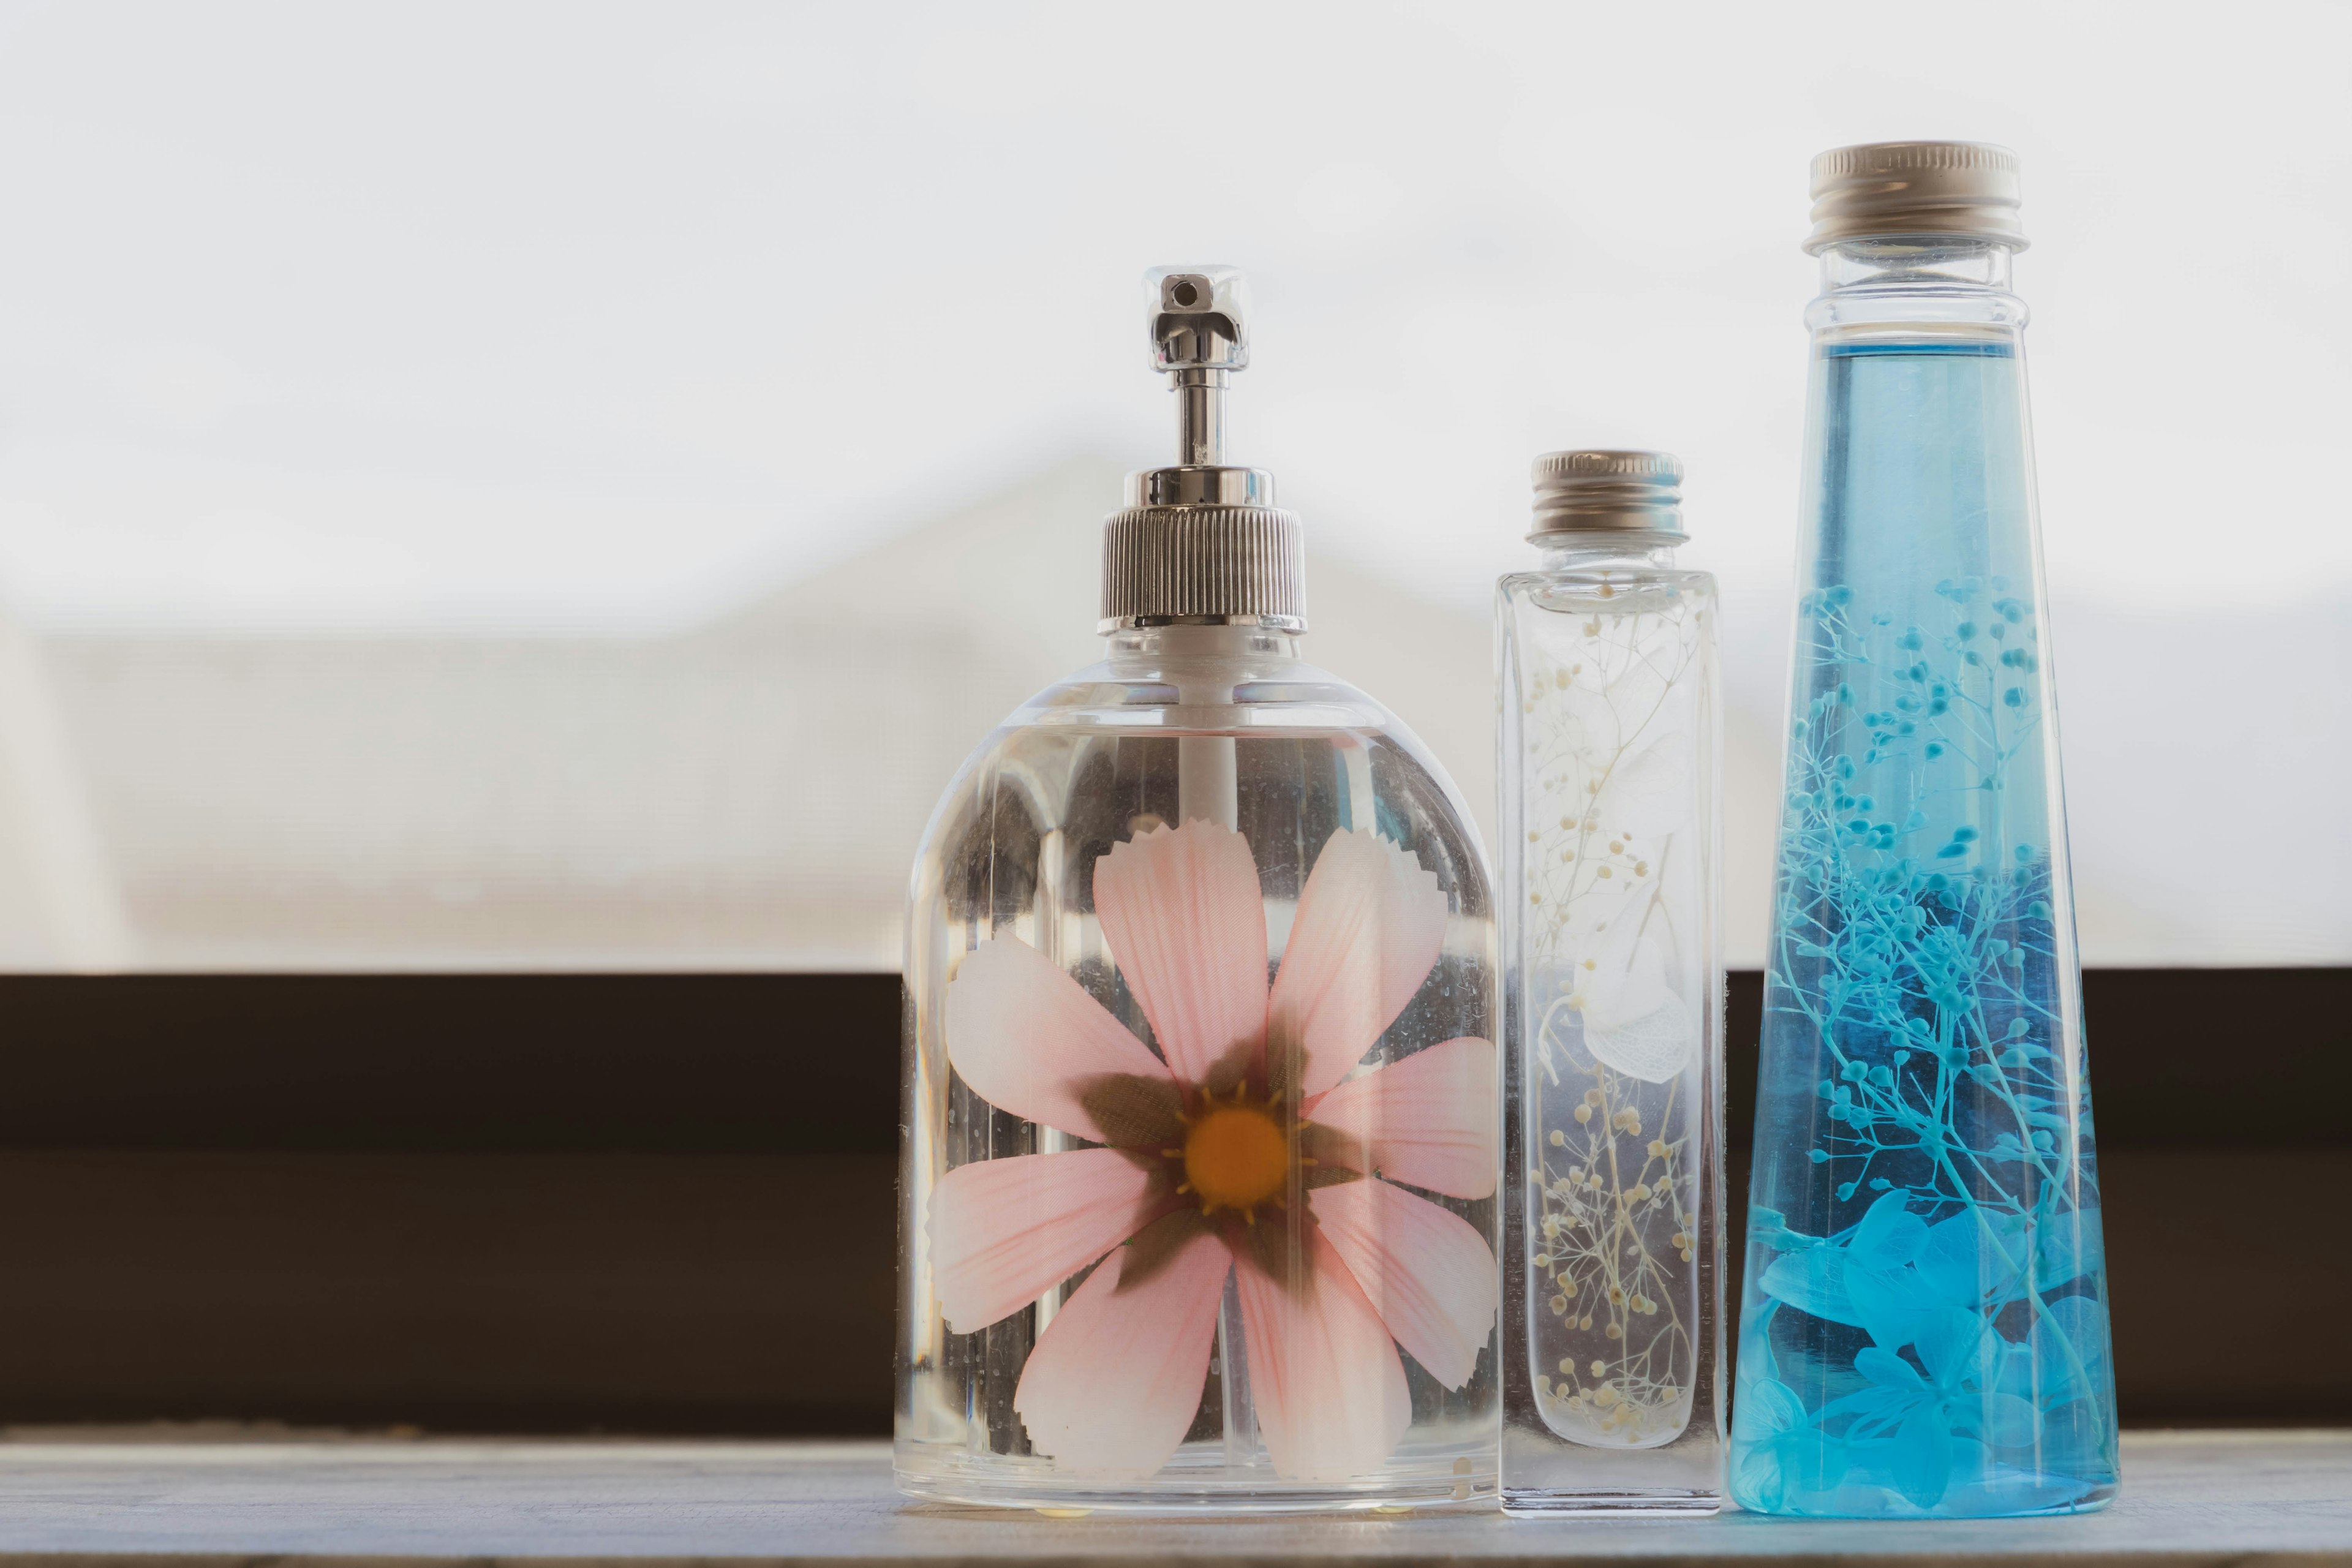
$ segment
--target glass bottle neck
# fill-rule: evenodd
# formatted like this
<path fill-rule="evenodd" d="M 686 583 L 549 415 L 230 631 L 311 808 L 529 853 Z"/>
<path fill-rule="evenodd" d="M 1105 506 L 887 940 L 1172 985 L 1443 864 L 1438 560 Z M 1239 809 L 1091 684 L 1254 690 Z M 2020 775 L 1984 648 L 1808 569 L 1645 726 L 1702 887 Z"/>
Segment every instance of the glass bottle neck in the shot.
<path fill-rule="evenodd" d="M 1859 239 L 1834 244 L 1819 254 L 1823 295 L 1857 288 L 2007 290 L 2015 247 L 1990 241 L 1896 241 L 1882 239 Z"/>
<path fill-rule="evenodd" d="M 1682 540 L 1659 533 L 1638 532 L 1633 533 L 1583 534 L 1564 533 L 1541 539 L 1543 571 L 1641 570 L 1670 568 Z"/>
<path fill-rule="evenodd" d="M 1299 658 L 1302 634 L 1279 630 L 1255 624 L 1181 625 L 1119 628 L 1105 635 L 1105 653 L 1108 658 L 1153 660 L 1205 658 L 1240 658 L 1256 661 Z"/>
<path fill-rule="evenodd" d="M 1856 239 L 1832 245 L 1820 253 L 1822 292 L 1806 311 L 1807 324 L 1818 334 L 1866 333 L 1870 328 L 1907 325 L 1950 329 L 1962 335 L 2011 336 L 2027 322 L 2026 306 L 2010 289 L 2014 245 L 1989 240 L 1927 240 Z"/>

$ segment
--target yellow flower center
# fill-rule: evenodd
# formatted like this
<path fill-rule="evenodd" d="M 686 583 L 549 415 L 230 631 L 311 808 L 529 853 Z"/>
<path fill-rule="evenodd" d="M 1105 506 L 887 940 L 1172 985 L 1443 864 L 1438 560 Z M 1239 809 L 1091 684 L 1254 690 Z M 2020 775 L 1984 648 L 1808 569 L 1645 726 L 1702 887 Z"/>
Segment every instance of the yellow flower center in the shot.
<path fill-rule="evenodd" d="M 1210 1103 L 1190 1122 L 1181 1152 L 1188 1189 L 1200 1198 L 1204 1213 L 1222 1208 L 1237 1209 L 1254 1220 L 1254 1209 L 1281 1194 L 1286 1184 L 1291 1162 L 1290 1140 L 1267 1106 L 1237 1100 L 1230 1103 Z"/>

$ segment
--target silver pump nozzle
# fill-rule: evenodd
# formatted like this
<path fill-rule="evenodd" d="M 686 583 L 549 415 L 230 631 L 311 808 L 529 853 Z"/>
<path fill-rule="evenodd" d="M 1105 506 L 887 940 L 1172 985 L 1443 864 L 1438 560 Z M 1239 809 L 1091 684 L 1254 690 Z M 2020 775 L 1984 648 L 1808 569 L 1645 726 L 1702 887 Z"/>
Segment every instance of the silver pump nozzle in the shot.
<path fill-rule="evenodd" d="M 1178 399 L 1178 463 L 1188 466 L 1219 466 L 1223 463 L 1224 403 L 1228 372 L 1247 367 L 1248 300 L 1245 282 L 1236 268 L 1214 266 L 1154 268 L 1146 275 L 1153 367 L 1167 374 Z"/>
<path fill-rule="evenodd" d="M 1271 472 L 1225 464 L 1225 400 L 1230 373 L 1248 365 L 1249 304 L 1245 282 L 1237 268 L 1196 266 L 1154 268 L 1144 276 L 1152 368 L 1167 375 L 1178 404 L 1177 464 L 1130 474 L 1126 481 L 1126 508 L 1107 521 L 1100 629 L 1182 622 L 1246 622 L 1290 631 L 1304 629 L 1298 519 L 1276 508 Z"/>

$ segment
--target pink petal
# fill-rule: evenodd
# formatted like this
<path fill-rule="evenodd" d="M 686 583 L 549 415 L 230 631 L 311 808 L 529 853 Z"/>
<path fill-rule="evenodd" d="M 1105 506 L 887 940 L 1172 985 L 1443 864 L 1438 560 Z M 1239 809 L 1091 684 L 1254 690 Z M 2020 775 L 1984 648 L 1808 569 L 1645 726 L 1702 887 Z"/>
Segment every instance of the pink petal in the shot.
<path fill-rule="evenodd" d="M 1166 1069 L 1150 1050 L 1052 961 L 1016 940 L 995 938 L 963 957 L 945 998 L 949 1060 L 972 1091 L 998 1109 L 1027 1121 L 1098 1142 L 1108 1142 L 1080 1098 L 1088 1080 L 1107 1074 L 1166 1078 Z"/>
<path fill-rule="evenodd" d="M 1094 887 L 1097 910 L 1107 942 L 1129 989 L 1138 998 L 1173 1073 L 1190 1085 L 1202 1083 L 1240 1049 L 1253 1064 L 1265 1026 L 1267 942 L 1260 883 L 1247 839 L 1228 827 L 1195 821 L 1139 834 L 1095 862 Z"/>
<path fill-rule="evenodd" d="M 1101 1149 L 973 1161 L 948 1172 L 934 1188 L 925 1217 L 934 1293 L 952 1332 L 977 1331 L 1035 1300 L 1155 1218 L 1173 1196 L 1165 1178 L 1121 1151 Z"/>
<path fill-rule="evenodd" d="M 1030 1355 L 1014 1393 L 1014 1407 L 1027 1427 L 1033 1447 L 1071 1470 L 1118 1476 L 1144 1476 L 1159 1469 L 1180 1446 L 1201 1404 L 1230 1254 L 1213 1232 L 1204 1229 L 1136 1285 L 1121 1289 L 1121 1276 L 1136 1251 L 1125 1248 L 1106 1261 L 1059 1310 Z"/>
<path fill-rule="evenodd" d="M 1350 1135 L 1366 1152 L 1366 1166 L 1390 1179 L 1457 1197 L 1475 1199 L 1492 1195 L 1497 1184 L 1496 1051 L 1490 1041 L 1461 1037 L 1435 1045 L 1370 1073 L 1342 1082 L 1306 1108 L 1311 1122 Z"/>
<path fill-rule="evenodd" d="M 1393 1452 L 1410 1424 L 1411 1403 L 1403 1371 L 1390 1332 L 1330 1243 L 1310 1224 L 1302 1237 L 1308 1252 L 1298 1287 L 1286 1288 L 1252 1263 L 1236 1268 L 1253 1397 L 1260 1430 L 1278 1475 L 1289 1479 L 1339 1480 L 1377 1471 Z"/>
<path fill-rule="evenodd" d="M 1350 1270 L 1395 1340 L 1444 1386 L 1457 1389 L 1468 1382 L 1493 1331 L 1499 1299 L 1499 1267 L 1486 1239 L 1462 1217 L 1386 1182 L 1369 1179 L 1317 1189 L 1310 1203 L 1323 1234 Z"/>
<path fill-rule="evenodd" d="M 1440 955 L 1448 913 L 1447 900 L 1418 859 L 1374 834 L 1341 830 L 1327 841 L 1308 877 L 1272 993 L 1267 1026 L 1270 1043 L 1303 1052 L 1298 1089 L 1309 1097 L 1328 1089 L 1356 1065 L 1421 987 Z"/>

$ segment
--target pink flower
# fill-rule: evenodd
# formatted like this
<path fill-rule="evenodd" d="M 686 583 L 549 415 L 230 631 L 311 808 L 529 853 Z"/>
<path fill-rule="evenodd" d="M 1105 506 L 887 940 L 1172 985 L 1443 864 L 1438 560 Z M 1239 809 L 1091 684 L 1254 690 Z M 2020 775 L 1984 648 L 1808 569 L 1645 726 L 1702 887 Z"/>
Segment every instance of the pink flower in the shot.
<path fill-rule="evenodd" d="M 1248 841 L 1232 829 L 1198 822 L 1142 833 L 1097 861 L 1094 895 L 1106 942 L 1158 1039 L 1164 1061 L 1051 962 L 1015 940 L 993 939 L 966 955 L 946 997 L 948 1057 L 969 1088 L 1001 1110 L 1106 1147 L 971 1162 L 946 1173 L 926 1216 L 935 1294 L 953 1332 L 984 1329 L 1109 1254 L 1062 1306 L 1031 1352 L 1013 1399 L 1034 1448 L 1069 1468 L 1111 1477 L 1159 1469 L 1181 1444 L 1201 1401 L 1226 1279 L 1235 1279 L 1256 1421 L 1279 1475 L 1329 1480 L 1376 1470 L 1401 1441 L 1412 1416 L 1400 1346 L 1449 1389 L 1468 1382 L 1496 1320 L 1499 1277 L 1492 1249 L 1471 1224 L 1398 1183 L 1466 1200 L 1492 1196 L 1497 1182 L 1494 1047 L 1483 1038 L 1452 1038 L 1371 1072 L 1348 1077 L 1435 967 L 1448 911 L 1434 878 L 1395 845 L 1368 833 L 1335 833 L 1314 863 L 1270 991 L 1264 903 Z"/>

